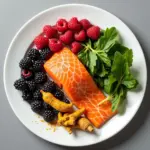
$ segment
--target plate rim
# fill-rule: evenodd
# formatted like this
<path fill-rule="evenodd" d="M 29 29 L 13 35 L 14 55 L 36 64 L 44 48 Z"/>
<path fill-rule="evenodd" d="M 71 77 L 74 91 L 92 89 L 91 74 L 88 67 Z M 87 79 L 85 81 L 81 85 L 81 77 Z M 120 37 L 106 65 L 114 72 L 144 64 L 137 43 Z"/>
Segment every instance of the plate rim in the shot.
<path fill-rule="evenodd" d="M 117 134 L 123 130 L 133 119 L 140 107 L 143 101 L 147 87 L 147 64 L 144 52 L 140 44 L 140 43 L 137 38 L 134 34 L 133 32 L 128 25 L 118 17 L 112 13 L 103 9 L 102 8 L 87 4 L 71 3 L 73 4 L 63 4 L 51 7 L 42 11 L 41 11 L 32 17 L 22 25 L 20 29 L 17 32 L 11 41 L 7 50 L 5 57 L 3 68 L 3 79 L 4 87 L 6 95 L 8 102 L 10 105 L 14 113 L 21 123 L 30 131 L 35 135 L 36 135 L 41 138 L 47 141 L 58 145 L 70 147 L 81 147 L 85 146 L 94 145 L 100 143 L 109 139 Z M 124 125 L 121 129 L 116 131 L 116 133 L 108 137 L 107 137 L 100 141 L 94 142 L 91 144 L 84 144 L 80 145 L 70 144 L 67 145 L 52 141 L 50 141 L 46 138 L 41 136 L 37 133 L 33 131 L 29 128 L 28 128 L 26 124 L 18 115 L 13 106 L 9 97 L 9 95 L 7 91 L 6 84 L 6 68 L 8 61 L 9 54 L 13 45 L 13 44 L 19 35 L 26 26 L 35 19 L 39 16 L 51 10 L 60 8 L 64 7 L 68 7 L 70 6 L 75 6 L 88 7 L 99 10 L 110 15 L 112 15 L 120 21 L 129 29 L 136 41 L 139 45 L 139 46 L 142 51 L 143 56 L 146 69 L 146 77 L 145 81 L 146 85 L 144 90 L 143 93 L 142 99 L 137 109 L 134 113 L 134 114 Z"/>

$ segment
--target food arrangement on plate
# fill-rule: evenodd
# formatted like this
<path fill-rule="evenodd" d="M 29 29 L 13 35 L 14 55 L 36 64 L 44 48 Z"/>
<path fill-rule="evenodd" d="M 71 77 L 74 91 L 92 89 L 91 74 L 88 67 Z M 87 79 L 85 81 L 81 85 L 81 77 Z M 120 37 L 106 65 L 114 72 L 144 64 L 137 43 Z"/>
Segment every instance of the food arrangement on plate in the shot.
<path fill-rule="evenodd" d="M 58 126 L 63 126 L 70 134 L 75 129 L 81 129 L 90 132 L 94 131 L 94 127 L 98 128 L 111 118 L 118 113 L 122 114 L 125 112 L 127 92 L 137 87 L 138 82 L 131 73 L 130 69 L 132 65 L 133 57 L 132 50 L 123 45 L 119 33 L 115 27 L 108 28 L 105 30 L 96 25 L 93 25 L 89 20 L 85 19 L 80 20 L 76 17 L 72 17 L 68 22 L 66 19 L 59 19 L 56 23 L 56 25 L 45 25 L 41 34 L 36 37 L 33 41 L 32 48 L 28 50 L 23 58 L 20 62 L 19 65 L 21 69 L 21 78 L 15 81 L 14 85 L 16 89 L 22 91 L 22 98 L 31 105 L 31 109 L 36 113 L 41 115 L 46 122 L 56 122 Z"/>

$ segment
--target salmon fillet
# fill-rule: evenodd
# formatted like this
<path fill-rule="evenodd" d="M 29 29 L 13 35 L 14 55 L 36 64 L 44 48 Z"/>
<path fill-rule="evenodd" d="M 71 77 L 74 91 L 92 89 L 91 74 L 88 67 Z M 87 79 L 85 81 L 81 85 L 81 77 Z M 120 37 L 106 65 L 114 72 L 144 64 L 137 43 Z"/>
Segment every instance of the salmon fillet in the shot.
<path fill-rule="evenodd" d="M 62 87 L 65 93 L 72 102 L 73 104 L 79 108 L 85 108 L 85 114 L 88 119 L 92 122 L 94 126 L 98 128 L 99 127 L 106 121 L 111 118 L 114 114 L 111 110 L 111 104 L 109 101 L 107 104 L 98 106 L 98 103 L 104 99 L 105 97 L 103 93 L 101 92 L 84 66 L 78 59 L 68 48 L 65 48 L 59 52 L 54 54 L 49 60 L 45 62 L 44 67 L 49 76 L 61 87 Z"/>

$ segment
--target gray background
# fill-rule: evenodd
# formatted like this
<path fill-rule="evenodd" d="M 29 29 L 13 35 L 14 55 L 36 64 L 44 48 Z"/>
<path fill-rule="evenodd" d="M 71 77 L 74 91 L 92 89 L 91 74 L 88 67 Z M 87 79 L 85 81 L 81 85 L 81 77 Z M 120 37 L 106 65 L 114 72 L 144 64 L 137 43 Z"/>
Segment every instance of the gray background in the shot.
<path fill-rule="evenodd" d="M 1 74 L 0 83 L 0 94 L 1 98 L 0 103 L 0 150 L 28 150 L 26 149 L 35 150 L 60 150 L 77 149 L 79 150 L 83 148 L 71 148 L 58 146 L 47 142 L 34 135 L 23 126 L 14 114 L 9 105 L 4 91 L 2 74 L 3 70 L 3 65 L 6 52 L 9 44 L 15 34 L 22 25 L 29 19 L 36 14 L 43 10 L 56 5 L 68 3 L 84 3 L 94 5 L 102 8 L 114 14 L 120 18 L 130 27 L 137 37 L 143 48 L 147 60 L 147 64 L 149 67 L 150 53 L 150 7 L 150 0 L 0 0 L 0 70 Z M 125 129 L 118 134 L 114 137 L 102 143 L 92 146 L 85 148 L 88 150 L 98 149 L 101 150 L 109 149 L 114 150 L 150 150 L 150 116 L 149 112 L 150 108 L 150 99 L 148 95 L 148 89 L 150 89 L 150 83 L 147 89 L 146 94 L 144 100 L 140 109 L 134 118 Z"/>

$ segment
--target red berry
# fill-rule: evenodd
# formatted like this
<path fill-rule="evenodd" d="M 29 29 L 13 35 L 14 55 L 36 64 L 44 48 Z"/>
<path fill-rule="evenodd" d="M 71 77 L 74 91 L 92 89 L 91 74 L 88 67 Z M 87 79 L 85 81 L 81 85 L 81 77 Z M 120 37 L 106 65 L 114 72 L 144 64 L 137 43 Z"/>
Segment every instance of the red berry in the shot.
<path fill-rule="evenodd" d="M 65 44 L 70 44 L 73 40 L 73 32 L 69 30 L 64 33 L 65 34 L 60 35 L 59 39 Z"/>
<path fill-rule="evenodd" d="M 84 30 L 85 29 L 86 30 L 92 26 L 93 25 L 89 22 L 90 21 L 86 19 L 82 19 L 81 21 L 80 19 L 80 22 Z"/>
<path fill-rule="evenodd" d="M 74 37 L 76 41 L 80 41 L 81 42 L 85 41 L 86 37 L 86 32 L 83 30 L 79 31 L 81 32 L 75 33 Z"/>
<path fill-rule="evenodd" d="M 72 17 L 68 23 L 68 28 L 74 31 L 80 31 L 81 27 L 81 25 L 76 17 L 73 17 L 73 19 Z"/>
<path fill-rule="evenodd" d="M 75 43 L 74 41 L 71 45 L 71 49 L 74 54 L 77 54 L 82 48 L 82 47 L 81 43 L 75 41 Z"/>
<path fill-rule="evenodd" d="M 37 49 L 41 49 L 47 46 L 48 46 L 48 38 L 40 35 L 38 36 L 34 39 L 34 44 L 36 45 Z"/>
<path fill-rule="evenodd" d="M 59 19 L 56 24 L 57 29 L 59 32 L 63 32 L 67 31 L 68 27 L 68 22 L 64 19 Z"/>
<path fill-rule="evenodd" d="M 49 25 L 45 25 L 43 29 L 43 33 L 49 38 L 51 38 L 55 37 L 56 33 L 57 35 L 57 30 L 53 27 Z"/>
<path fill-rule="evenodd" d="M 100 28 L 97 26 L 94 26 L 90 27 L 87 31 L 87 35 L 90 39 L 95 40 L 97 40 L 99 38 L 100 34 Z"/>
<path fill-rule="evenodd" d="M 51 38 L 53 39 L 49 39 L 49 47 L 52 52 L 57 52 L 61 50 L 62 50 L 63 46 L 62 42 L 59 40 L 55 38 Z"/>

